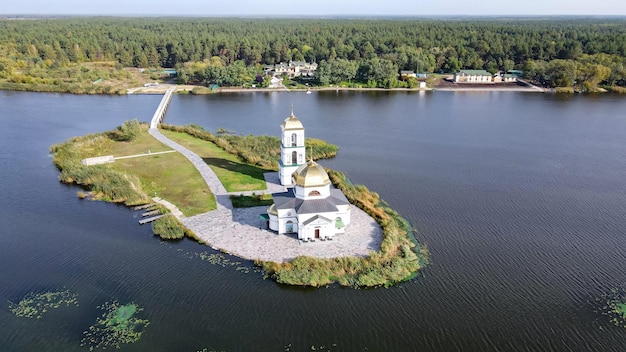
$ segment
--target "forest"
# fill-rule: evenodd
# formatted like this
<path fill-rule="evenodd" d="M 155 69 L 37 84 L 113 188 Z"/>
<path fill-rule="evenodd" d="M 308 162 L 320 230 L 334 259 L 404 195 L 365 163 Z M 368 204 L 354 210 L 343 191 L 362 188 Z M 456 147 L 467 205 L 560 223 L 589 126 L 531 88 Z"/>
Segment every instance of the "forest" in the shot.
<path fill-rule="evenodd" d="M 414 82 L 401 81 L 398 74 L 400 70 L 412 70 L 421 73 L 452 73 L 460 69 L 484 69 L 493 73 L 513 69 L 522 70 L 525 78 L 546 87 L 579 87 L 590 91 L 602 87 L 626 87 L 626 18 L 575 18 L 553 17 L 542 18 L 380 19 L 192 18 L 151 18 L 69 17 L 65 18 L 0 19 L 0 88 L 9 89 L 23 85 L 37 85 L 41 88 L 106 80 L 125 80 L 129 75 L 127 68 L 175 68 L 179 74 L 176 82 L 209 85 L 240 86 L 248 83 L 267 84 L 263 72 L 264 66 L 291 60 L 315 62 L 319 65 L 312 84 L 323 85 L 335 84 L 390 88 L 411 86 Z"/>

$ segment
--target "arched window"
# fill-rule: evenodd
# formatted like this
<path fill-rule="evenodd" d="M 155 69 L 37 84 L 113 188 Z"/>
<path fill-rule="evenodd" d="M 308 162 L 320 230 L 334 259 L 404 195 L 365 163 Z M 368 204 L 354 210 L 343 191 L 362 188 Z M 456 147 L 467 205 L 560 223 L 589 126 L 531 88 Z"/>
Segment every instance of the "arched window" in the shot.
<path fill-rule="evenodd" d="M 294 164 L 297 164 L 297 153 L 298 152 L 294 151 L 292 153 L 292 162 L 290 163 Z"/>
<path fill-rule="evenodd" d="M 321 195 L 319 191 L 315 190 L 312 191 L 307 195 L 312 196 L 317 196 Z"/>
<path fill-rule="evenodd" d="M 297 134 L 295 133 L 293 133 L 291 137 L 291 142 L 292 146 L 297 146 Z"/>
<path fill-rule="evenodd" d="M 345 225 L 342 220 L 341 217 L 337 217 L 335 221 L 335 227 L 336 229 L 340 229 L 345 227 Z"/>

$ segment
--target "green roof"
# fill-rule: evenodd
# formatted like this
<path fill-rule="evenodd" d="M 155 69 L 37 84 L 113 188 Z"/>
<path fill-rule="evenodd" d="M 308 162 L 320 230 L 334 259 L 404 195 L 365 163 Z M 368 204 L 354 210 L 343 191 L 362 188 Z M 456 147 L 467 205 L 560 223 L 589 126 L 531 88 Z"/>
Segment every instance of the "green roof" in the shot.
<path fill-rule="evenodd" d="M 483 75 L 493 76 L 488 71 L 484 70 L 460 70 L 459 73 L 469 75 L 480 75 L 485 76 Z"/>
<path fill-rule="evenodd" d="M 344 228 L 345 226 L 341 219 L 337 219 L 335 225 L 335 226 L 338 230 L 340 228 Z"/>
<path fill-rule="evenodd" d="M 260 214 L 260 219 L 263 220 L 269 220 L 269 215 L 265 213 L 266 214 Z"/>

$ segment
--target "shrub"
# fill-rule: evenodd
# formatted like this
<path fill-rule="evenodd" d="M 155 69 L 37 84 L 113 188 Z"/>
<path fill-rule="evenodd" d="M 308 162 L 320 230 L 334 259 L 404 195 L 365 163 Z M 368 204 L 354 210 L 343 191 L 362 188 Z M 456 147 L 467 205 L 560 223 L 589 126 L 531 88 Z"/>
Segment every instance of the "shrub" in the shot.
<path fill-rule="evenodd" d="M 113 132 L 111 136 L 113 140 L 122 141 L 132 141 L 136 139 L 140 135 L 141 131 L 141 126 L 137 119 L 136 119 L 126 121 Z"/>
<path fill-rule="evenodd" d="M 185 235 L 185 227 L 172 215 L 166 215 L 152 222 L 152 229 L 153 233 L 163 239 L 182 239 Z"/>

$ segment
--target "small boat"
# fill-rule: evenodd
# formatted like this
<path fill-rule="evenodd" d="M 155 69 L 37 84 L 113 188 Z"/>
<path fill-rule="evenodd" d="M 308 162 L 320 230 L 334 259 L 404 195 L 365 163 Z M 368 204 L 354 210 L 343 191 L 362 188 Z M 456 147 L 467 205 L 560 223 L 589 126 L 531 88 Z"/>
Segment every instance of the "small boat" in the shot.
<path fill-rule="evenodd" d="M 306 94 L 311 94 L 312 93 L 310 88 L 307 88 Z"/>

